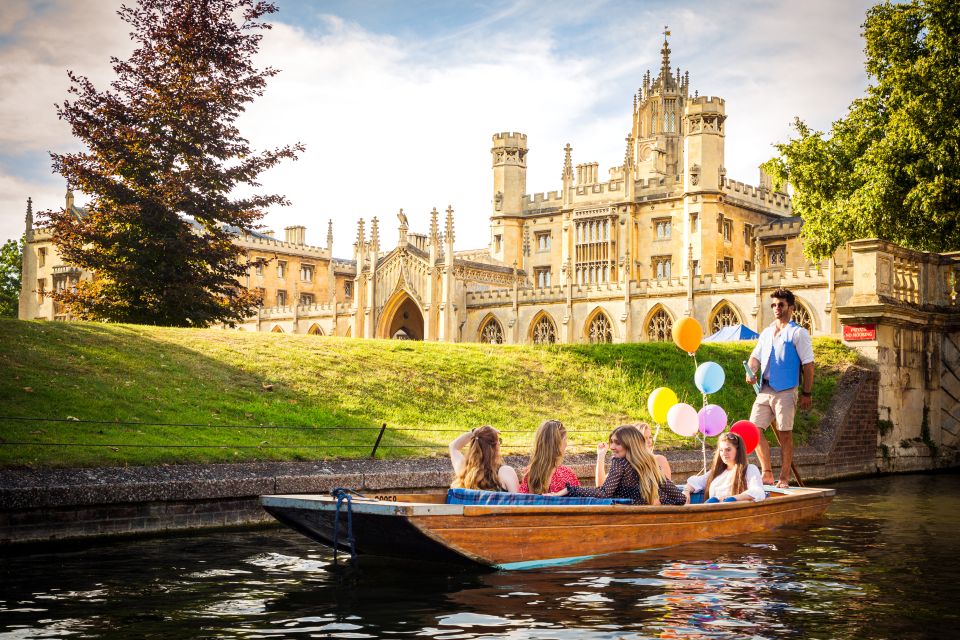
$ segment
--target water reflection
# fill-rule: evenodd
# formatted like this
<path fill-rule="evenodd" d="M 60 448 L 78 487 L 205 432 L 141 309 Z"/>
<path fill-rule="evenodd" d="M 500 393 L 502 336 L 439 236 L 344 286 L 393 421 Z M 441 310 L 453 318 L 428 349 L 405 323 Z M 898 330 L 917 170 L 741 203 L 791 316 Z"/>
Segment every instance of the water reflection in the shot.
<path fill-rule="evenodd" d="M 773 532 L 654 551 L 610 556 L 564 567 L 517 572 L 483 573 L 433 570 L 373 560 L 354 568 L 332 565 L 330 553 L 292 532 L 276 529 L 145 540 L 0 558 L 0 638 L 265 638 L 298 637 L 361 638 L 685 638 L 928 638 L 956 636 L 960 543 L 955 535 L 960 521 L 960 476 L 954 475 L 891 477 L 840 484 L 835 502 L 823 520 Z"/>

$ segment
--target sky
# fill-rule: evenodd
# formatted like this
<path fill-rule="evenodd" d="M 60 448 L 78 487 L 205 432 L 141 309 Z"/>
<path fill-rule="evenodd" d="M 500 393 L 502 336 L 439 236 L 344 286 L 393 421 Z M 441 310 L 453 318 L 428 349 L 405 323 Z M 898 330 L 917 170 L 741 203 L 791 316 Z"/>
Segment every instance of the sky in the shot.
<path fill-rule="evenodd" d="M 261 176 L 262 191 L 285 194 L 291 205 L 270 209 L 262 222 L 282 237 L 284 226 L 305 225 L 308 244 L 325 245 L 328 219 L 334 222 L 334 256 L 351 259 L 359 219 L 380 218 L 382 248 L 393 247 L 398 210 L 403 207 L 413 231 L 426 232 L 431 208 L 454 208 L 457 250 L 487 246 L 492 196 L 491 135 L 505 130 L 528 134 L 527 193 L 559 190 L 565 143 L 573 147 L 573 163 L 599 162 L 601 179 L 622 162 L 634 96 L 646 70 L 657 76 L 664 28 L 670 29 L 671 66 L 690 72 L 691 90 L 726 99 L 726 175 L 749 184 L 758 184 L 758 165 L 776 154 L 773 144 L 788 140 L 795 116 L 824 132 L 867 87 L 861 28 L 869 2 L 858 0 L 726 0 L 722 2 L 647 0 L 576 1 L 502 0 L 274 0 L 279 7 L 257 57 L 258 64 L 281 70 L 237 124 L 258 151 L 301 141 L 307 148 L 296 162 L 285 161 Z M 0 242 L 22 235 L 27 197 L 36 211 L 64 206 L 65 181 L 51 171 L 50 154 L 82 149 L 54 108 L 68 96 L 68 69 L 89 78 L 101 90 L 113 79 L 109 57 L 126 58 L 132 51 L 128 26 L 115 15 L 122 0 L 0 0 Z"/>

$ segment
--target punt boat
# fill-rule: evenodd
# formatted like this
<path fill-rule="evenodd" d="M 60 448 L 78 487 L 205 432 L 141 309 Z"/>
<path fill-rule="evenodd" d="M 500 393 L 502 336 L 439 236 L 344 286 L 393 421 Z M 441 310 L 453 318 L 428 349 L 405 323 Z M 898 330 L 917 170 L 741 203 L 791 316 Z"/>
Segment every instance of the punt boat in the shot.
<path fill-rule="evenodd" d="M 357 554 L 401 559 L 511 569 L 520 569 L 574 562 L 601 555 L 644 550 L 762 531 L 819 517 L 825 512 L 835 493 L 833 489 L 809 488 L 767 489 L 769 496 L 765 501 L 675 506 L 656 506 L 615 504 L 565 505 L 559 497 L 550 504 L 447 504 L 447 493 L 401 493 L 353 497 L 349 502 L 330 495 L 261 495 L 261 504 L 275 519 L 319 542 L 346 551 L 348 536 L 352 533 Z"/>

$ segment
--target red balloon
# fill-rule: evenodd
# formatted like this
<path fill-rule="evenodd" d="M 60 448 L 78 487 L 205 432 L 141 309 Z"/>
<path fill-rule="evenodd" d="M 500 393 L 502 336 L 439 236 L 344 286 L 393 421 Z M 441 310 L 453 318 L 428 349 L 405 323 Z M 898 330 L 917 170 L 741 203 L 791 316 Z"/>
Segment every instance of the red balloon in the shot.
<path fill-rule="evenodd" d="M 746 450 L 747 455 L 751 454 L 759 444 L 760 432 L 757 426 L 753 423 L 747 420 L 741 420 L 732 425 L 730 432 L 739 435 L 743 440 Z"/>

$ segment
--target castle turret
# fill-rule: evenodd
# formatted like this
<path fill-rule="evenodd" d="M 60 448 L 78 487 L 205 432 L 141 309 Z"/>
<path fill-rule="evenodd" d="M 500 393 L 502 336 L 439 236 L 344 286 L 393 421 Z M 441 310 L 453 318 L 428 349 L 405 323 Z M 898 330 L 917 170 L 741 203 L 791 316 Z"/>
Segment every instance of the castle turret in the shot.
<path fill-rule="evenodd" d="M 684 138 L 684 156 L 686 165 L 683 169 L 685 192 L 717 191 L 721 188 L 720 175 L 724 162 L 724 131 L 725 111 L 724 102 L 721 98 L 701 96 L 688 101 L 684 110 L 684 127 L 686 134 Z"/>
<path fill-rule="evenodd" d="M 527 135 L 519 133 L 504 132 L 493 135 L 492 159 L 493 163 L 493 210 L 491 216 L 491 253 L 493 257 L 508 264 L 515 260 L 522 262 L 521 250 L 522 236 L 522 203 L 526 188 L 526 171 Z"/>

